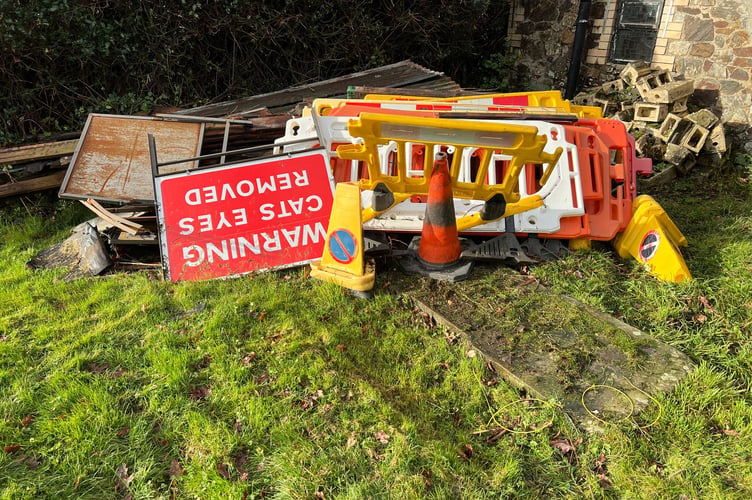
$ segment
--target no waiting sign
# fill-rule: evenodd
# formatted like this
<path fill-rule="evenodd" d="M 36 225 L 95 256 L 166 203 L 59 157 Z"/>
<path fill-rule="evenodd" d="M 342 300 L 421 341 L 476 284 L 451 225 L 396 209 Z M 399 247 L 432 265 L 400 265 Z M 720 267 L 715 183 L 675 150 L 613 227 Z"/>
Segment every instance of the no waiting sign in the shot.
<path fill-rule="evenodd" d="M 282 268 L 306 263 L 322 254 L 333 200 L 332 187 L 324 150 L 314 150 L 235 164 L 155 177 L 155 191 L 163 264 L 170 280 L 200 280 L 242 274 L 264 269 Z"/>

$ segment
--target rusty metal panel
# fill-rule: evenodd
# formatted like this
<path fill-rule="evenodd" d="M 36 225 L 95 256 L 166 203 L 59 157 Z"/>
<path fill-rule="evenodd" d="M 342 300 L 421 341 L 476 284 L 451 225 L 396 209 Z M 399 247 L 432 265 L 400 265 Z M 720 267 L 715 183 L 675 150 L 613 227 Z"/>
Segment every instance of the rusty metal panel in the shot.
<path fill-rule="evenodd" d="M 196 122 L 185 122 L 147 117 L 90 114 L 59 193 L 61 198 L 86 199 L 90 198 L 107 202 L 154 202 L 154 189 L 147 135 L 151 134 L 156 138 L 158 158 L 165 162 L 197 157 L 200 153 L 204 124 Z M 197 169 L 197 162 L 190 161 L 172 165 L 164 173 Z"/>

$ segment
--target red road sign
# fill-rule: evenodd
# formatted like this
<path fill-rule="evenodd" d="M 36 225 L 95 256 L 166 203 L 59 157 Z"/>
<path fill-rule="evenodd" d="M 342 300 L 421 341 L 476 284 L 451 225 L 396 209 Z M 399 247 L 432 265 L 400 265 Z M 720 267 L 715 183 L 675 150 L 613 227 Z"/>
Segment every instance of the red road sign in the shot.
<path fill-rule="evenodd" d="M 259 270 L 288 267 L 306 263 L 322 255 L 333 198 L 333 191 L 324 150 L 314 150 L 224 166 L 155 177 L 155 186 L 163 262 L 169 280 L 199 280 L 242 274 Z"/>
<path fill-rule="evenodd" d="M 640 258 L 643 262 L 647 262 L 653 258 L 656 254 L 660 243 L 660 236 L 658 232 L 654 230 L 651 230 L 644 236 L 639 249 Z"/>

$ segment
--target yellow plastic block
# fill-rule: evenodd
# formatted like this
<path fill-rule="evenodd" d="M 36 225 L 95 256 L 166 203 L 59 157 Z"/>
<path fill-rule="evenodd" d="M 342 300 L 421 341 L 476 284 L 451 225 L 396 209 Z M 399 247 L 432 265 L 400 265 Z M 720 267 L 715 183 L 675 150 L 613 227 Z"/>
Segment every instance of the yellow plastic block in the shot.
<path fill-rule="evenodd" d="M 614 239 L 613 244 L 620 256 L 624 258 L 630 255 L 645 265 L 652 274 L 665 281 L 679 282 L 692 277 L 678 247 L 687 247 L 687 240 L 676 226 L 662 207 L 651 197 L 646 194 L 636 197 L 633 203 L 633 215 L 625 231 Z"/>
<path fill-rule="evenodd" d="M 346 288 L 358 291 L 367 291 L 373 288 L 375 280 L 375 265 L 371 262 L 365 262 L 364 257 L 360 191 L 358 183 L 337 183 L 328 229 L 327 237 L 322 258 L 311 262 L 311 277 L 335 283 Z"/>

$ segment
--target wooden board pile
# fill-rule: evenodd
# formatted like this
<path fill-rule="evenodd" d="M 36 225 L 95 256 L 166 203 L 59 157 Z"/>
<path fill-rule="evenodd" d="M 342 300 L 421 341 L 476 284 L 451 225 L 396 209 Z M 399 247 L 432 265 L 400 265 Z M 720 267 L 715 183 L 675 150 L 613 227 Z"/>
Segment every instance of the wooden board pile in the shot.
<path fill-rule="evenodd" d="M 727 148 L 723 124 L 713 111 L 704 108 L 692 110 L 691 98 L 695 90 L 693 80 L 687 80 L 672 72 L 652 67 L 643 61 L 636 61 L 626 65 L 620 73 L 620 78 L 577 94 L 572 100 L 574 104 L 597 106 L 601 108 L 605 117 L 613 117 L 625 123 L 631 134 L 635 136 L 638 155 L 650 158 L 657 164 L 664 163 L 667 167 L 654 176 L 649 182 L 657 183 L 669 181 L 677 176 L 686 174 L 697 164 L 708 167 L 716 167 L 722 164 Z"/>

